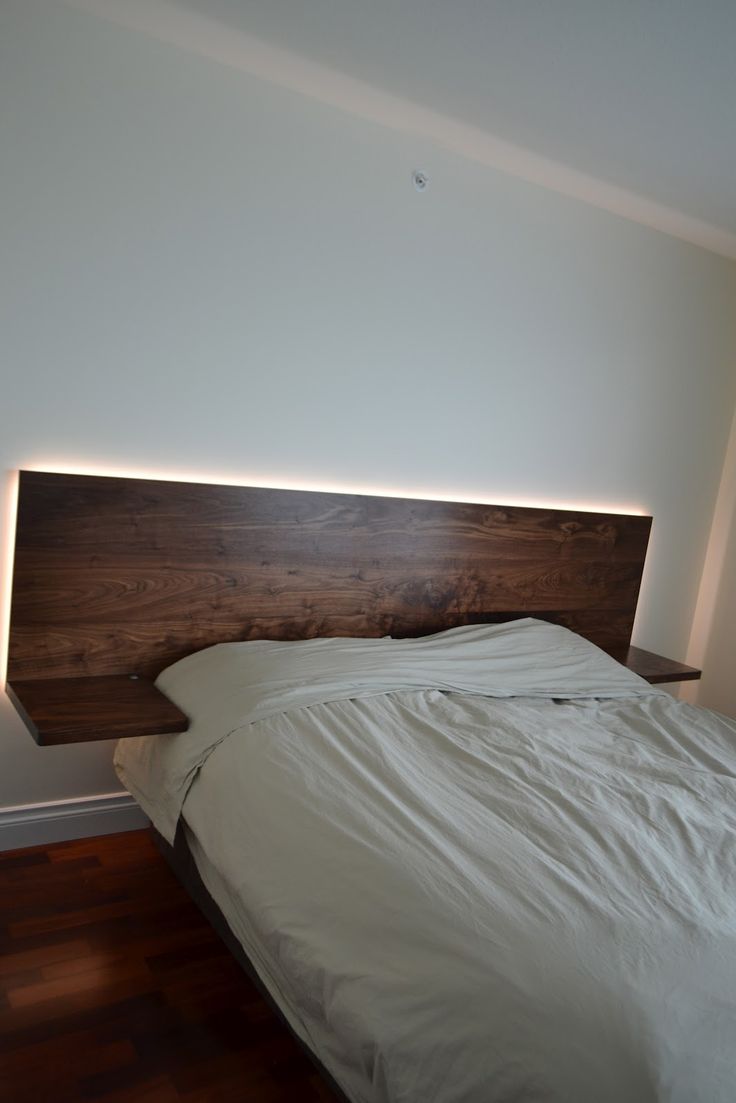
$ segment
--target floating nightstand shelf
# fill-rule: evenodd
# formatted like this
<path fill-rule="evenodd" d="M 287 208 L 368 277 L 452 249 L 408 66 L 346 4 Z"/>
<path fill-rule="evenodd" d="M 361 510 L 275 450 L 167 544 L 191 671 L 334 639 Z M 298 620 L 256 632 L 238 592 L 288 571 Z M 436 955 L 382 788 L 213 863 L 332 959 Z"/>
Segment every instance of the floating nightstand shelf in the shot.
<path fill-rule="evenodd" d="M 6 686 L 7 692 L 37 743 L 42 746 L 161 734 L 182 733 L 188 729 L 188 719 L 150 680 L 126 675 L 105 675 L 99 676 L 14 680 Z"/>
<path fill-rule="evenodd" d="M 702 672 L 697 669 L 634 646 L 609 650 L 611 656 L 635 673 L 652 684 L 673 683 L 700 679 Z"/>

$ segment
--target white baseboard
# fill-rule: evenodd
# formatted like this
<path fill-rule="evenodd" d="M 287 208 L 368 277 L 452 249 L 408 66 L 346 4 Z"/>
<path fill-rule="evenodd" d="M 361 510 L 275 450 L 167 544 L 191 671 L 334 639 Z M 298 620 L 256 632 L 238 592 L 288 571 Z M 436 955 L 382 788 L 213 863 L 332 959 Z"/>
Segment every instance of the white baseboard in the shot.
<path fill-rule="evenodd" d="M 0 852 L 14 849 L 103 834 L 109 834 L 148 827 L 149 821 L 132 797 L 126 791 L 52 802 L 0 808 Z"/>

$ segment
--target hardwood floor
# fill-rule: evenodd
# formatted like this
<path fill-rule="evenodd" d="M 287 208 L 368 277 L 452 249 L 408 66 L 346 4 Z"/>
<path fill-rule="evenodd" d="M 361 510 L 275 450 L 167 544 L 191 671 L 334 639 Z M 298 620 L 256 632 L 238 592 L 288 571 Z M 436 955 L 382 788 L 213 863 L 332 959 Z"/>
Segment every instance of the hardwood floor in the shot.
<path fill-rule="evenodd" d="M 137 831 L 0 854 L 0 1100 L 4 1103 L 67 1103 L 96 1100 L 121 1103 L 333 1103 L 334 1095 L 175 879 L 146 831 Z"/>

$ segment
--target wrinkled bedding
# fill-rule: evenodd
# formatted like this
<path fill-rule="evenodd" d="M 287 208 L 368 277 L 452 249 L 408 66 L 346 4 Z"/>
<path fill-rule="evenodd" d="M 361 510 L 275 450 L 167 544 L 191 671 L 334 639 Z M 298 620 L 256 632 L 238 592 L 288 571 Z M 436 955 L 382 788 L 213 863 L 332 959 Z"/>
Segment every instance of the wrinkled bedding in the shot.
<path fill-rule="evenodd" d="M 267 717 L 321 703 L 369 697 L 402 690 L 427 689 L 495 697 L 525 696 L 548 698 L 632 697 L 659 692 L 588 642 L 564 628 L 528 617 L 507 624 L 465 626 L 418 639 L 390 639 L 324 638 L 293 642 L 254 641 L 216 645 L 188 656 L 163 671 L 155 684 L 191 718 L 187 733 L 127 740 L 118 745 L 115 764 L 123 781 L 167 840 L 172 843 L 184 800 L 196 775 L 219 742 Z"/>
<path fill-rule="evenodd" d="M 170 667 L 165 690 L 193 716 L 189 742 L 123 741 L 116 755 L 121 778 L 166 831 L 183 815 L 202 877 L 288 1020 L 355 1103 L 646 1103 L 733 1103 L 736 1088 L 736 724 L 655 690 L 564 629 L 523 620 L 510 627 L 460 629 L 423 641 L 315 641 L 308 645 L 224 645 Z"/>

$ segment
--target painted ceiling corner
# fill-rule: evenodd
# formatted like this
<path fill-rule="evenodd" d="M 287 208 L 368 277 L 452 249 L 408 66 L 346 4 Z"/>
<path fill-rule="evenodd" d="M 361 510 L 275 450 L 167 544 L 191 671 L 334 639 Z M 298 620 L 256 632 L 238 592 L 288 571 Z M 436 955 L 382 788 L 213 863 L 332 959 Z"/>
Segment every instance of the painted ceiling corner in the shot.
<path fill-rule="evenodd" d="M 68 6 L 94 15 L 167 44 L 393 130 L 422 137 L 462 157 L 593 206 L 730 259 L 736 259 L 736 233 L 593 174 L 587 173 L 496 136 L 487 130 L 388 91 L 227 24 L 173 0 L 63 0 Z"/>

